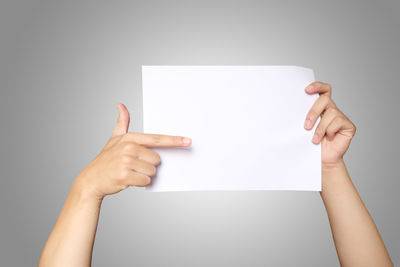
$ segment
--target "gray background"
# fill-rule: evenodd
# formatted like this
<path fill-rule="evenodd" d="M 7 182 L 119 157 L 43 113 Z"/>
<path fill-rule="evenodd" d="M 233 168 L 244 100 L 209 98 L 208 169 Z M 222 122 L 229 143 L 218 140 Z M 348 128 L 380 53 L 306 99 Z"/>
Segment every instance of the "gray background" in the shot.
<path fill-rule="evenodd" d="M 124 102 L 132 113 L 134 123 L 130 130 L 142 130 L 141 65 L 173 64 L 178 65 L 303 65 L 314 69 L 318 80 L 329 82 L 334 86 L 334 100 L 359 128 L 346 159 L 352 178 L 377 224 L 395 263 L 400 264 L 399 163 L 399 147 L 400 19 L 400 1 L 124 1 L 72 1 L 2 0 L 0 6 L 0 126 L 0 191 L 0 260 L 2 266 L 32 266 L 37 262 L 43 246 L 62 206 L 74 177 L 100 150 L 112 132 L 116 118 L 116 102 Z M 107 198 L 103 204 L 93 258 L 94 266 L 337 266 L 338 262 L 323 204 L 317 192 L 236 192 L 148 193 L 131 188 L 121 193 Z"/>

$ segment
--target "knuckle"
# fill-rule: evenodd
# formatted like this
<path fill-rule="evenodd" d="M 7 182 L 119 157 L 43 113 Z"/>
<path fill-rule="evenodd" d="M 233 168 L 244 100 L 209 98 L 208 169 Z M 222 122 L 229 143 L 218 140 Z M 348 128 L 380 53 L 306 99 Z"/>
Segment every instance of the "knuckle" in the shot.
<path fill-rule="evenodd" d="M 174 139 L 172 140 L 174 144 L 179 145 L 183 143 L 183 141 L 182 137 L 178 136 L 172 138 Z"/>
<path fill-rule="evenodd" d="M 161 163 L 161 158 L 159 154 L 155 152 L 154 157 L 154 162 L 157 166 L 158 165 Z"/>
<path fill-rule="evenodd" d="M 319 124 L 318 125 L 316 129 L 315 128 L 315 133 L 320 136 L 323 135 L 324 131 L 324 127 L 321 123 Z"/>
<path fill-rule="evenodd" d="M 126 169 L 127 168 L 122 168 L 120 171 L 119 177 L 118 177 L 120 182 L 124 182 L 128 179 L 130 174 L 130 170 Z"/>
<path fill-rule="evenodd" d="M 310 110 L 310 112 L 309 112 L 307 117 L 309 118 L 307 119 L 314 120 L 316 118 L 317 118 L 318 115 L 317 114 L 315 111 L 316 110 Z"/>
<path fill-rule="evenodd" d="M 323 102 L 323 103 L 328 104 L 332 101 L 331 100 L 330 96 L 326 95 L 322 94 L 324 95 L 321 95 L 319 96 Z"/>
<path fill-rule="evenodd" d="M 157 170 L 155 166 L 151 165 L 150 166 L 152 167 L 149 167 L 149 176 L 154 176 L 155 175 Z"/>
<path fill-rule="evenodd" d="M 323 83 L 320 81 L 316 81 L 312 83 L 314 86 L 319 86 Z"/>
<path fill-rule="evenodd" d="M 136 149 L 136 145 L 132 143 L 125 143 L 122 148 L 122 151 L 125 152 L 131 152 L 135 150 Z"/>
<path fill-rule="evenodd" d="M 337 107 L 331 106 L 333 107 L 329 107 L 327 110 L 329 113 L 335 116 L 338 116 L 336 115 L 340 114 L 340 112 Z"/>
<path fill-rule="evenodd" d="M 132 158 L 130 156 L 124 155 L 121 157 L 121 162 L 124 164 L 131 164 L 132 162 Z"/>
<path fill-rule="evenodd" d="M 326 83 L 326 86 L 329 92 L 330 91 L 332 90 L 332 85 L 328 83 Z"/>
<path fill-rule="evenodd" d="M 339 116 L 335 118 L 337 119 L 336 120 L 341 124 L 345 122 L 347 120 L 343 117 Z"/>
<path fill-rule="evenodd" d="M 154 145 L 161 145 L 161 143 L 162 141 L 160 136 L 156 135 L 155 135 L 153 136 L 152 137 L 152 141 Z"/>

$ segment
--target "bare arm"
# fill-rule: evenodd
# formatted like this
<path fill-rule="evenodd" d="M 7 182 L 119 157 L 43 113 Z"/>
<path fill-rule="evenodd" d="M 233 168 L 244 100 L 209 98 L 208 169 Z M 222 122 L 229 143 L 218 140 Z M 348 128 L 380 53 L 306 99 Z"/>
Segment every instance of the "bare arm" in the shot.
<path fill-rule="evenodd" d="M 323 170 L 323 182 L 321 194 L 327 212 L 331 227 L 332 233 L 340 262 L 342 266 L 393 266 L 382 239 L 374 222 L 367 210 L 354 186 L 346 169 L 344 162 L 340 161 L 337 166 L 332 166 L 328 169 Z"/>
<path fill-rule="evenodd" d="M 317 144 L 321 143 L 322 149 L 322 187 L 321 196 L 327 212 L 339 260 L 342 266 L 362 267 L 375 266 L 384 267 L 393 265 L 384 243 L 372 218 L 368 212 L 352 182 L 342 158 L 349 146 L 352 138 L 355 132 L 355 126 L 336 106 L 331 98 L 331 87 L 327 84 L 319 82 L 315 82 L 306 88 L 306 92 L 311 94 L 319 92 L 320 96 L 306 117 L 305 128 L 309 130 L 313 127 L 318 117 L 322 116 L 320 121 L 315 131 L 313 142 Z"/>
<path fill-rule="evenodd" d="M 101 204 L 106 195 L 117 193 L 130 186 L 144 186 L 149 184 L 156 171 L 156 167 L 160 162 L 160 158 L 157 153 L 149 149 L 149 147 L 183 147 L 190 146 L 191 140 L 183 137 L 135 133 L 128 133 L 129 121 L 129 114 L 124 105 L 119 104 L 119 118 L 114 133 L 100 154 L 78 175 L 73 184 L 57 221 L 45 245 L 38 264 L 39 267 L 51 266 L 52 267 L 65 266 L 84 267 L 91 266 L 92 251 L 97 227 Z"/>
<path fill-rule="evenodd" d="M 73 186 L 65 202 L 64 206 L 43 250 L 38 266 L 90 266 L 93 246 L 95 237 L 100 210 L 102 200 L 91 197 Z"/>

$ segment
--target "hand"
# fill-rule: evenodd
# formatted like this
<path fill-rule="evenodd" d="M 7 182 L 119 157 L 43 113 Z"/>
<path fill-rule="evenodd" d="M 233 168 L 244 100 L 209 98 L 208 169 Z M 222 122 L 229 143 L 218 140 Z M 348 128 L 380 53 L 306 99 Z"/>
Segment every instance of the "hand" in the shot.
<path fill-rule="evenodd" d="M 314 82 L 307 86 L 305 90 L 307 94 L 314 94 L 318 93 L 319 97 L 316 101 L 307 115 L 304 126 L 306 130 L 311 130 L 319 117 L 321 116 L 321 119 L 316 128 L 312 141 L 315 145 L 321 143 L 322 149 L 322 168 L 334 166 L 341 161 L 343 156 L 347 150 L 356 131 L 356 127 L 337 107 L 331 98 L 332 89 L 330 85 L 322 82 Z"/>
<path fill-rule="evenodd" d="M 151 176 L 154 176 L 156 172 L 156 167 L 160 162 L 160 157 L 158 153 L 149 149 L 148 147 L 187 147 L 191 145 L 191 139 L 183 137 L 162 135 L 137 133 L 128 133 L 130 118 L 129 113 L 123 104 L 118 104 L 119 116 L 116 126 L 112 135 L 108 142 L 98 156 L 84 168 L 75 181 L 74 184 L 79 190 L 101 199 L 105 196 L 116 193 L 130 186 L 147 186 L 151 181 Z"/>

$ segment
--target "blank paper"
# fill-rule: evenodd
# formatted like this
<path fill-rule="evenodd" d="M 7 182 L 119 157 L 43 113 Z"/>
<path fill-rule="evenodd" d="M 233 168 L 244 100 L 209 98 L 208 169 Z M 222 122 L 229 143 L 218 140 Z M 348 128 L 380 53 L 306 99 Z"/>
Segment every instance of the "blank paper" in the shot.
<path fill-rule="evenodd" d="M 188 148 L 162 148 L 154 149 L 161 155 L 161 162 L 156 175 L 147 189 L 153 191 L 241 190 L 308 190 L 317 191 L 321 190 L 321 154 L 320 145 L 316 145 L 311 142 L 313 131 L 306 131 L 303 125 L 308 111 L 318 96 L 305 94 L 305 87 L 315 80 L 312 69 L 294 66 L 142 66 L 144 133 L 152 133 L 185 136 L 192 138 L 192 146 Z"/>

